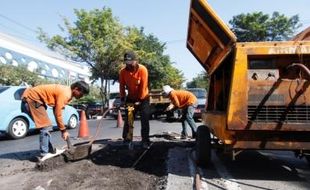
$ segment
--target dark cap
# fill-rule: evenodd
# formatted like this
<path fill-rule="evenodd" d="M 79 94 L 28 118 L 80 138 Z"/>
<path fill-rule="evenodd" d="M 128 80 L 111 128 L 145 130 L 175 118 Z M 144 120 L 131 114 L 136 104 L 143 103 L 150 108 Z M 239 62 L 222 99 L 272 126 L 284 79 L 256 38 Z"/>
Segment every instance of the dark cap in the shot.
<path fill-rule="evenodd" d="M 136 54 L 132 51 L 127 51 L 124 55 L 124 61 L 129 61 L 136 60 Z"/>

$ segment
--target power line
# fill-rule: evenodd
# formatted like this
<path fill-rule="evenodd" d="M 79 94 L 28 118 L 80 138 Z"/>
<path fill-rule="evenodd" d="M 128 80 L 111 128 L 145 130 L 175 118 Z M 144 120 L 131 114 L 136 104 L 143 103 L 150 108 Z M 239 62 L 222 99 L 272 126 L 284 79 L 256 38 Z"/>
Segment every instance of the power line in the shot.
<path fill-rule="evenodd" d="M 36 31 L 31 28 L 16 21 L 10 18 L 8 18 L 8 17 L 1 14 L 0 13 L 0 17 L 1 17 L 19 26 L 32 32 L 36 33 Z"/>
<path fill-rule="evenodd" d="M 9 28 L 9 29 L 15 33 L 17 34 L 14 34 L 10 33 L 9 35 L 24 39 L 28 41 L 34 41 L 33 36 L 26 34 L 12 28 Z M 9 26 L 6 26 L 0 23 L 0 27 L 2 27 L 6 29 L 8 29 L 8 27 Z M 5 33 L 7 33 L 6 31 Z"/>
<path fill-rule="evenodd" d="M 34 36 L 25 33 L 15 29 L 6 25 L 4 25 L 0 23 L 0 26 L 4 28 L 4 30 L 10 29 L 8 30 L 14 31 L 12 32 L 16 34 L 12 34 L 11 31 L 9 35 L 14 36 L 12 37 L 17 37 L 18 39 L 22 39 L 33 43 L 38 43 L 38 39 Z M 16 25 L 25 29 L 35 34 L 36 36 L 37 32 L 35 30 L 25 25 L 20 23 L 15 20 L 1 14 L 0 13 L 0 17 L 3 18 L 8 21 L 15 24 Z"/>

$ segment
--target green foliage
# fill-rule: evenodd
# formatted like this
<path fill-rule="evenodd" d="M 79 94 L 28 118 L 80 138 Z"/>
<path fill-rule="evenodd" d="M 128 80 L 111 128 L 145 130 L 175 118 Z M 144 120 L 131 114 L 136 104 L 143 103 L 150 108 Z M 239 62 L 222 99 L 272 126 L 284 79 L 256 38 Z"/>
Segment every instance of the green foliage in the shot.
<path fill-rule="evenodd" d="M 56 35 L 51 38 L 40 29 L 39 39 L 47 44 L 48 47 L 65 55 L 78 62 L 82 62 L 86 63 L 90 66 L 92 74 L 91 79 L 95 80 L 100 79 L 102 101 L 107 99 L 108 86 L 109 80 L 118 80 L 118 72 L 121 65 L 120 57 L 121 57 L 127 44 L 125 38 L 124 40 L 123 28 L 117 19 L 113 17 L 111 9 L 107 8 L 97 9 L 88 12 L 82 9 L 80 10 L 74 10 L 77 18 L 73 25 L 64 17 L 64 27 L 61 27 L 62 31 L 67 32 L 66 37 L 60 35 Z"/>
<path fill-rule="evenodd" d="M 85 104 L 99 102 L 101 101 L 101 94 L 100 96 L 101 91 L 99 87 L 95 86 L 90 86 L 90 93 L 86 96 L 81 97 L 83 98 L 77 99 L 73 99 L 72 104 Z"/>
<path fill-rule="evenodd" d="M 21 66 L 16 67 L 12 65 L 6 65 L 0 64 L 0 84 L 5 85 L 17 85 L 17 86 L 25 82 L 30 85 L 35 86 L 39 84 L 50 83 L 46 80 L 41 78 L 39 78 L 37 74 L 27 70 L 25 67 Z"/>
<path fill-rule="evenodd" d="M 42 29 L 39 29 L 39 39 L 47 44 L 49 48 L 59 52 L 68 57 L 78 62 L 84 62 L 90 66 L 92 74 L 91 79 L 96 80 L 100 79 L 101 99 L 107 104 L 110 80 L 117 81 L 120 68 L 123 66 L 122 61 L 124 52 L 129 49 L 136 51 L 140 59 L 140 63 L 145 65 L 149 71 L 150 88 L 160 88 L 165 84 L 170 84 L 177 87 L 181 85 L 184 80 L 183 74 L 178 70 L 172 66 L 169 56 L 164 55 L 165 44 L 160 42 L 154 35 L 146 35 L 143 30 L 135 27 L 123 27 L 119 22 L 117 18 L 113 17 L 112 10 L 104 7 L 103 9 L 96 9 L 91 11 L 79 10 L 75 10 L 77 20 L 72 24 L 64 17 L 64 27 L 61 26 L 62 31 L 66 33 L 64 36 L 56 35 L 50 38 Z"/>
<path fill-rule="evenodd" d="M 169 56 L 164 54 L 165 47 L 165 43 L 160 42 L 157 37 L 151 34 L 147 35 L 144 32 L 143 28 L 138 29 L 134 27 L 130 27 L 132 28 L 127 28 L 127 39 L 131 46 L 133 50 L 137 52 L 141 63 L 147 67 L 149 72 L 149 89 L 161 89 L 163 85 L 168 84 L 176 88 L 180 88 L 182 84 L 185 80 L 183 75 L 180 70 L 174 67 L 173 66 Z"/>
<path fill-rule="evenodd" d="M 241 14 L 233 17 L 233 19 L 229 21 L 232 27 L 233 32 L 236 34 L 238 41 L 244 42 L 257 41 L 278 41 L 287 40 L 292 37 L 296 31 L 301 26 L 298 15 L 295 15 L 289 18 L 282 14 L 278 12 L 274 12 L 271 17 L 267 14 L 263 14 L 262 12 L 255 12 L 253 13 Z"/>
<path fill-rule="evenodd" d="M 209 79 L 207 73 L 203 71 L 194 78 L 191 80 L 193 81 L 191 81 L 186 84 L 187 88 L 205 88 L 207 90 L 209 86 Z"/>
<path fill-rule="evenodd" d="M 117 19 L 113 17 L 111 9 L 107 8 L 102 9 L 96 9 L 88 12 L 82 9 L 80 10 L 74 10 L 77 17 L 77 19 L 73 26 L 65 17 L 64 20 L 65 27 L 61 29 L 67 32 L 67 37 L 56 35 L 50 38 L 40 28 L 40 34 L 39 39 L 47 44 L 48 47 L 65 55 L 78 62 L 85 62 L 92 68 L 92 79 L 117 79 L 118 69 L 120 65 L 120 61 L 119 59 L 123 52 L 125 47 L 124 37 L 121 25 Z"/>

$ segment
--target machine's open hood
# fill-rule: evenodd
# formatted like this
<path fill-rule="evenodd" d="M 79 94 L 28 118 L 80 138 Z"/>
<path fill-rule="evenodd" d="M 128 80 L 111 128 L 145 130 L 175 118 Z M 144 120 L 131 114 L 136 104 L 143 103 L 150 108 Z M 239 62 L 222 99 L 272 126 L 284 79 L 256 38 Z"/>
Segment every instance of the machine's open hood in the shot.
<path fill-rule="evenodd" d="M 187 47 L 210 75 L 221 63 L 231 50 L 236 41 L 236 37 L 233 33 L 223 21 L 218 17 L 205 0 L 192 0 L 191 2 L 189 20 L 187 42 Z"/>

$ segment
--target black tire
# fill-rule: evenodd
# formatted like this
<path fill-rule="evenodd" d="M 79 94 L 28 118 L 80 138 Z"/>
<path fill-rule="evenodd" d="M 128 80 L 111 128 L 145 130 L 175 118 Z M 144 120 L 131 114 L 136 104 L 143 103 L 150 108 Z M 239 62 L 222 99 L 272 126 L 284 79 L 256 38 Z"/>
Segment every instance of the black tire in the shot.
<path fill-rule="evenodd" d="M 19 117 L 12 120 L 9 124 L 8 128 L 8 132 L 9 136 L 13 139 L 19 139 L 24 138 L 27 134 L 29 129 L 28 122 L 24 119 Z"/>
<path fill-rule="evenodd" d="M 305 157 L 308 163 L 308 164 L 310 168 L 310 156 L 308 155 L 305 156 Z"/>
<path fill-rule="evenodd" d="M 78 119 L 76 115 L 71 115 L 68 121 L 67 128 L 69 129 L 73 129 L 77 128 L 78 124 Z"/>
<path fill-rule="evenodd" d="M 197 164 L 202 167 L 206 167 L 209 166 L 211 158 L 211 137 L 209 128 L 206 126 L 202 125 L 197 128 L 196 145 L 196 154 Z"/>
<path fill-rule="evenodd" d="M 154 113 L 152 119 L 157 120 L 158 118 L 158 114 L 155 113 L 155 115 Z"/>

